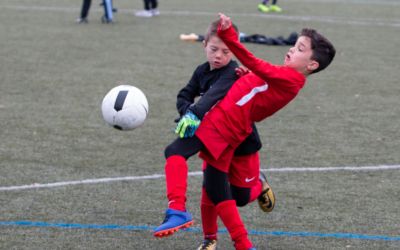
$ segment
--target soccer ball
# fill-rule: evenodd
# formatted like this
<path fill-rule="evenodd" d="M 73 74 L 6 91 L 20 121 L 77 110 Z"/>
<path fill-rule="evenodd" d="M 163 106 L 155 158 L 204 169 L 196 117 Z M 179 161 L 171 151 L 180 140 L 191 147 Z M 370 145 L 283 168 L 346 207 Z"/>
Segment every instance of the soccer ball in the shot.
<path fill-rule="evenodd" d="M 121 130 L 131 130 L 136 128 L 142 125 L 147 117 L 148 111 L 148 102 L 146 97 L 142 91 L 136 87 L 128 85 L 121 85 L 116 87 L 115 87 L 108 92 L 103 99 L 101 108 L 103 117 L 106 123 L 115 128 Z"/>

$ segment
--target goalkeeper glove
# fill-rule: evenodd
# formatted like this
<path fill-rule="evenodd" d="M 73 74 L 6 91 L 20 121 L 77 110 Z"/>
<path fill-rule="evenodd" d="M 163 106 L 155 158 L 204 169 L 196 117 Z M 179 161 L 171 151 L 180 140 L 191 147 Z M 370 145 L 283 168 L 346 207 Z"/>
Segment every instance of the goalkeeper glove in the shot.
<path fill-rule="evenodd" d="M 179 135 L 180 138 L 183 138 L 192 137 L 200 124 L 200 120 L 195 114 L 190 111 L 188 111 L 180 120 L 175 130 L 175 133 Z"/>

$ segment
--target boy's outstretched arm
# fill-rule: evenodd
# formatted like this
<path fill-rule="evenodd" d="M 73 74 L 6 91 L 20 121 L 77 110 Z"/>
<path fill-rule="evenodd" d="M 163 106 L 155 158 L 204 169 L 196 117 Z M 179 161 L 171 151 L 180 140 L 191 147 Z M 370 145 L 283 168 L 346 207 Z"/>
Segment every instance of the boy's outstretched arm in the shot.
<path fill-rule="evenodd" d="M 250 70 L 257 74 L 262 78 L 262 76 L 267 72 L 264 72 L 267 67 L 264 67 L 265 64 L 270 65 L 269 63 L 255 56 L 249 51 L 245 47 L 244 45 L 239 42 L 238 35 L 236 31 L 232 27 L 232 23 L 231 18 L 222 13 L 219 13 L 220 23 L 218 29 L 218 35 L 224 42 L 229 48 L 240 62 Z M 258 74 L 261 73 L 261 75 Z"/>
<path fill-rule="evenodd" d="M 273 79 L 280 79 L 279 85 L 283 87 L 286 83 L 292 86 L 293 78 L 293 74 L 286 72 L 288 71 L 292 72 L 294 70 L 287 67 L 277 66 L 279 65 L 274 65 L 267 61 L 257 57 L 253 54 L 242 44 L 239 41 L 237 32 L 233 29 L 231 19 L 223 13 L 219 13 L 220 21 L 218 29 L 218 35 L 228 47 L 231 51 L 241 63 L 256 75 L 266 81 Z M 304 76 L 299 73 L 296 77 L 295 81 L 303 81 Z M 287 85 L 285 88 L 287 89 Z"/>

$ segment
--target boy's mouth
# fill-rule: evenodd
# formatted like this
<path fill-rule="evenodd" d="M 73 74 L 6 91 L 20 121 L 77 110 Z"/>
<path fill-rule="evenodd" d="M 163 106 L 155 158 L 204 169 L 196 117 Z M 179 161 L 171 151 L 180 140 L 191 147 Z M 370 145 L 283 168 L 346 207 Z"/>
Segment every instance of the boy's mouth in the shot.
<path fill-rule="evenodd" d="M 219 61 L 215 61 L 213 63 L 215 67 L 216 65 L 216 67 L 220 66 L 220 62 Z"/>
<path fill-rule="evenodd" d="M 287 54 L 285 56 L 284 62 L 285 60 L 285 64 L 286 63 L 290 61 L 290 56 L 291 55 Z"/>

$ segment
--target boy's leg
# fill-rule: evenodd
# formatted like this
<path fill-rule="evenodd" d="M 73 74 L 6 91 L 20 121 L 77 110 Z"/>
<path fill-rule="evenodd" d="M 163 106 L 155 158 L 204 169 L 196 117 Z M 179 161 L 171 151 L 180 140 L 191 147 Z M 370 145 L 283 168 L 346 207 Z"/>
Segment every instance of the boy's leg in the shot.
<path fill-rule="evenodd" d="M 202 189 L 201 208 L 201 213 L 202 223 L 204 238 L 214 240 L 218 239 L 217 238 L 217 232 L 218 228 L 217 219 L 217 213 L 215 205 L 212 202 L 208 197 L 208 196 L 204 188 Z"/>
<path fill-rule="evenodd" d="M 229 175 L 229 180 L 233 194 L 238 206 L 243 206 L 257 199 L 261 209 L 265 212 L 271 212 L 275 203 L 275 196 L 263 173 L 260 172 L 260 164 L 258 152 L 247 155 L 235 156 L 232 160 Z"/>
<path fill-rule="evenodd" d="M 201 214 L 203 234 L 204 236 L 204 241 L 198 249 L 202 250 L 203 249 L 211 250 L 212 249 L 216 249 L 217 241 L 217 234 L 218 228 L 217 219 L 218 217 L 215 205 L 213 203 L 209 198 L 203 186 L 202 190 L 201 203 Z"/>
<path fill-rule="evenodd" d="M 204 147 L 201 141 L 195 136 L 188 138 L 177 138 L 176 140 L 166 147 L 165 151 L 166 165 L 165 163 L 166 186 L 166 190 L 168 201 L 168 207 L 175 210 L 185 211 L 187 181 L 188 168 L 186 160 L 190 157 L 197 153 Z"/>
<path fill-rule="evenodd" d="M 227 200 L 220 203 L 216 206 L 218 216 L 220 217 L 223 223 L 227 229 L 231 237 L 232 241 L 234 241 L 235 248 L 238 250 L 247 250 L 252 248 L 252 244 L 248 238 L 248 234 L 242 221 L 236 204 L 235 200 Z"/>
<path fill-rule="evenodd" d="M 235 244 L 235 249 L 250 249 L 252 246 L 252 244 L 248 238 L 246 229 L 240 217 L 239 211 L 237 209 L 235 200 L 233 200 L 232 195 L 230 189 L 228 178 L 228 174 L 209 165 L 208 165 L 204 172 L 204 183 L 205 189 L 210 199 L 216 206 L 216 210 L 218 215 L 226 227 L 231 237 Z"/>
<path fill-rule="evenodd" d="M 193 224 L 193 220 L 191 214 L 186 211 L 186 199 L 187 181 L 188 169 L 186 161 L 189 157 L 195 154 L 202 149 L 203 145 L 199 139 L 195 135 L 194 137 L 181 139 L 182 138 L 177 139 L 166 148 L 165 152 L 166 162 L 165 166 L 166 184 L 166 190 L 168 201 L 168 208 L 166 211 L 165 219 L 161 225 L 155 229 L 154 236 L 159 237 L 169 236 L 180 229 L 188 227 Z"/>
<path fill-rule="evenodd" d="M 166 191 L 168 202 L 168 208 L 169 208 L 181 211 L 186 211 L 186 197 L 187 183 L 188 167 L 185 158 L 179 155 L 172 155 L 166 159 L 165 169 L 166 183 Z"/>
<path fill-rule="evenodd" d="M 251 188 L 235 186 L 236 185 L 231 184 L 231 189 L 233 197 L 237 204 L 237 206 L 241 207 L 246 205 L 252 202 L 257 199 L 261 210 L 265 212 L 271 212 L 275 205 L 275 196 L 264 174 L 260 172 L 260 177 L 256 184 Z"/>
<path fill-rule="evenodd" d="M 247 205 L 250 202 L 251 194 L 252 189 L 250 188 L 236 186 L 231 183 L 230 182 L 230 187 L 232 194 L 233 199 L 236 201 L 236 205 L 239 207 L 243 207 Z"/>

